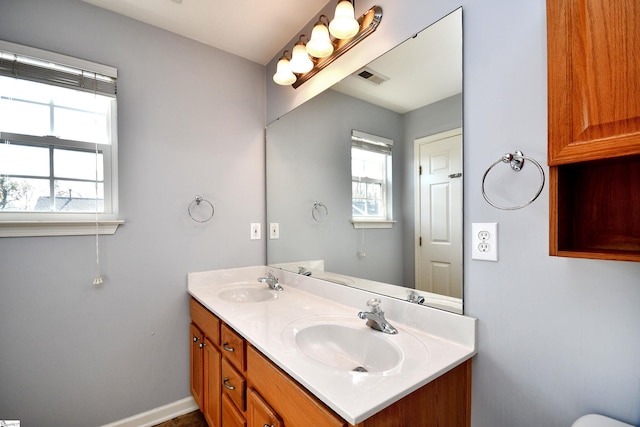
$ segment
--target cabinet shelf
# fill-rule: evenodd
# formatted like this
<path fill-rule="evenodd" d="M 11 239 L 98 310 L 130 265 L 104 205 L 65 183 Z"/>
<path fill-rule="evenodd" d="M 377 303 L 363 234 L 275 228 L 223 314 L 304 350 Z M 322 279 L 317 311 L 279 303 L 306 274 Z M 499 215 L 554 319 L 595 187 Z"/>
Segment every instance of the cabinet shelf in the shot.
<path fill-rule="evenodd" d="M 577 163 L 554 167 L 550 169 L 552 187 L 551 196 L 551 236 L 550 243 L 552 255 L 576 257 L 633 261 L 640 261 L 640 155 Z"/>

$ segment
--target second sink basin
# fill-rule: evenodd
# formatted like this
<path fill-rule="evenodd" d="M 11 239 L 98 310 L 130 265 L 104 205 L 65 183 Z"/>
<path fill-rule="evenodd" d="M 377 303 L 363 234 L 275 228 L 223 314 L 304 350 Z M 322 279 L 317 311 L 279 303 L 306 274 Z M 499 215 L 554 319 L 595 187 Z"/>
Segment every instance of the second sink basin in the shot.
<path fill-rule="evenodd" d="M 381 372 L 390 370 L 399 365 L 402 360 L 402 354 L 396 347 L 387 341 L 371 332 L 364 330 L 336 324 L 318 324 L 301 329 L 295 336 L 296 345 L 308 356 L 326 365 L 342 370 L 358 372 Z"/>

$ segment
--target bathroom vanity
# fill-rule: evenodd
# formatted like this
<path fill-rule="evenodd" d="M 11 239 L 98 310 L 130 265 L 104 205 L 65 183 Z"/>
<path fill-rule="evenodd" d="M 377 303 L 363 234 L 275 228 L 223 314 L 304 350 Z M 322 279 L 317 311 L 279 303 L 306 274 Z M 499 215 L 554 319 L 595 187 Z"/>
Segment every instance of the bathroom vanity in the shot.
<path fill-rule="evenodd" d="M 475 353 L 476 319 L 377 295 L 387 319 L 399 332 L 395 335 L 375 331 L 356 315 L 366 309 L 366 301 L 376 295 L 284 271 L 273 271 L 284 290 L 276 291 L 258 280 L 273 269 L 262 266 L 189 274 L 191 325 L 191 393 L 211 426 L 355 426 L 359 427 L 425 425 L 468 426 L 470 418 L 471 359 Z"/>

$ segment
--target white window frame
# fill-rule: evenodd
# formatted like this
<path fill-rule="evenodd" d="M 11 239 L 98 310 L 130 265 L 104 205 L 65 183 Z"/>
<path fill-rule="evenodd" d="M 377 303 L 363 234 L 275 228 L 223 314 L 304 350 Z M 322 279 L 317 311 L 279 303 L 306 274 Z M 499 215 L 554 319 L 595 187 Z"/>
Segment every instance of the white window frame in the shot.
<path fill-rule="evenodd" d="M 368 228 L 391 228 L 396 221 L 393 220 L 392 174 L 392 154 L 393 140 L 375 135 L 370 134 L 356 130 L 352 130 L 351 140 L 352 144 L 352 148 L 367 150 L 384 154 L 386 158 L 385 179 L 382 185 L 382 196 L 384 200 L 384 212 L 379 216 L 374 217 L 368 216 L 356 216 L 352 214 L 351 221 L 355 229 Z M 353 202 L 353 189 L 350 196 Z M 352 186 L 355 181 L 352 175 Z"/>
<path fill-rule="evenodd" d="M 104 189 L 104 212 L 15 212 L 0 212 L 0 237 L 52 236 L 114 234 L 118 226 L 125 222 L 118 218 L 118 192 L 117 105 L 114 99 L 111 111 L 110 124 L 110 142 L 106 144 L 73 141 L 49 136 L 37 136 L 7 133 L 0 133 L 0 139 L 11 141 L 17 144 L 66 148 L 81 148 L 87 151 L 98 149 L 103 155 Z M 0 51 L 9 52 L 101 75 L 117 78 L 117 69 L 112 67 L 0 40 Z"/>

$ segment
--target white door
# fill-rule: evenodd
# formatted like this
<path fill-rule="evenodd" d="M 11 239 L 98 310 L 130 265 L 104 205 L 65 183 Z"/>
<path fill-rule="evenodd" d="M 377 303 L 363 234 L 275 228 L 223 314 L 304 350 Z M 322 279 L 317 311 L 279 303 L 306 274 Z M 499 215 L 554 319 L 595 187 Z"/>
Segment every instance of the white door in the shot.
<path fill-rule="evenodd" d="M 462 138 L 461 128 L 415 140 L 415 157 L 417 164 L 418 177 L 416 187 L 416 289 L 458 298 L 462 298 Z"/>

